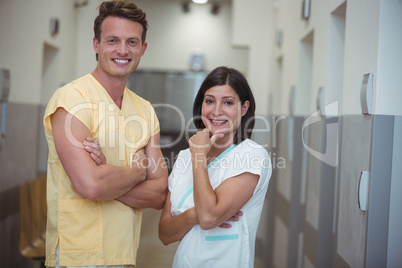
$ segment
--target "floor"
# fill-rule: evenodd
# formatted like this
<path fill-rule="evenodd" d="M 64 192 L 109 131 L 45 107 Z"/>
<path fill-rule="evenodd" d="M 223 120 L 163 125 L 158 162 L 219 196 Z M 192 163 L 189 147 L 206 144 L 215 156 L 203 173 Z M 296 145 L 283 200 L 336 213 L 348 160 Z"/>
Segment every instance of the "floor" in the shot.
<path fill-rule="evenodd" d="M 158 225 L 161 211 L 159 211 L 152 209 L 143 209 L 143 218 L 139 250 L 138 249 L 137 268 L 167 268 L 171 267 L 176 249 L 179 242 L 164 246 L 158 237 Z"/>

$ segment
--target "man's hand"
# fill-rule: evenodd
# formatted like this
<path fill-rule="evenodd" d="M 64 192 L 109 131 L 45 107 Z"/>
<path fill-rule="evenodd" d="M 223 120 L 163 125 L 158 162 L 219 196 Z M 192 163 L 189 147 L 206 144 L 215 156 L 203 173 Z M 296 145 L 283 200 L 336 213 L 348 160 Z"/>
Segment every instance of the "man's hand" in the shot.
<path fill-rule="evenodd" d="M 146 170 L 148 166 L 148 160 L 145 154 L 145 152 L 143 148 L 139 150 L 134 154 L 133 155 L 132 162 L 132 166 L 135 166 L 140 172 L 144 172 L 145 176 L 147 171 Z"/>
<path fill-rule="evenodd" d="M 135 208 L 149 208 L 162 209 L 165 201 L 168 182 L 168 172 L 166 163 L 159 146 L 160 133 L 152 135 L 146 146 L 142 149 L 133 154 L 133 161 L 132 165 L 134 170 L 141 170 L 146 176 L 146 180 L 130 190 L 126 195 L 122 196 L 117 199 L 128 206 Z"/>

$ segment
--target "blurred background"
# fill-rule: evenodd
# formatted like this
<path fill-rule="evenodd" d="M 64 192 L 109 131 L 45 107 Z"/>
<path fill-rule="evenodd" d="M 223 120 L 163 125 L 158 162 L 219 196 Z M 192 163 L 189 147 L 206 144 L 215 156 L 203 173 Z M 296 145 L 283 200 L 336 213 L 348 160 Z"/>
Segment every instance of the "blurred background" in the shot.
<path fill-rule="evenodd" d="M 402 207 L 402 166 L 402 88 L 399 80 L 402 67 L 402 0 L 210 0 L 203 5 L 184 0 L 134 0 L 147 14 L 149 26 L 147 37 L 148 47 L 137 70 L 130 77 L 128 87 L 153 103 L 161 124 L 161 142 L 170 168 L 179 150 L 187 147 L 187 136 L 182 134 L 185 126 L 191 127 L 192 102 L 199 87 L 208 72 L 218 66 L 224 65 L 236 68 L 246 76 L 252 88 L 257 104 L 256 128 L 252 138 L 263 146 L 271 156 L 273 172 L 257 235 L 255 267 L 400 267 L 402 263 Z M 92 45 L 93 23 L 101 0 L 0 0 L 0 124 L 1 128 L 0 169 L 0 267 L 39 267 L 43 265 L 46 215 L 45 195 L 47 150 L 42 121 L 43 113 L 48 100 L 57 88 L 94 70 L 96 62 Z M 163 246 L 156 236 L 160 211 L 145 209 L 137 267 L 170 267 L 177 244 Z"/>

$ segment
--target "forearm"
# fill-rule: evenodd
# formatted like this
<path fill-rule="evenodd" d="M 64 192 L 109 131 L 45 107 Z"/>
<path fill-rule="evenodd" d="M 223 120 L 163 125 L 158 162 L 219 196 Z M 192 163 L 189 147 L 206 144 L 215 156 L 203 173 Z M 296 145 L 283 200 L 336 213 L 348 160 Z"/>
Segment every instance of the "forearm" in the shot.
<path fill-rule="evenodd" d="M 76 191 L 84 197 L 88 199 L 101 201 L 114 199 L 125 194 L 138 184 L 144 181 L 146 175 L 145 170 L 142 171 L 134 166 L 130 167 L 130 166 L 121 167 L 110 165 L 102 165 L 100 166 L 94 166 L 87 168 L 87 173 L 75 174 L 71 175 L 70 178 Z M 78 176 L 82 176 L 82 178 L 76 177 Z"/>
<path fill-rule="evenodd" d="M 117 200 L 123 203 L 128 206 L 135 208 L 153 208 L 158 210 L 162 209 L 166 198 L 166 184 L 165 179 L 154 179 L 152 180 L 146 180 L 138 184 L 123 195 L 117 198 Z"/>
<path fill-rule="evenodd" d="M 194 208 L 190 208 L 179 215 L 162 219 L 159 224 L 159 237 L 163 244 L 166 245 L 179 241 L 192 229 L 194 225 L 198 223 L 197 215 Z"/>
<path fill-rule="evenodd" d="M 166 198 L 168 179 L 168 173 L 166 163 L 159 146 L 159 133 L 150 138 L 147 145 L 143 148 L 147 159 L 147 176 L 145 181 L 137 185 L 125 194 L 117 199 L 127 205 L 134 208 L 149 208 L 162 209 Z"/>
<path fill-rule="evenodd" d="M 123 194 L 145 179 L 146 175 L 146 170 L 137 165 L 120 167 L 111 165 L 97 165 L 92 159 L 82 144 L 91 134 L 87 127 L 79 120 L 62 108 L 59 108 L 51 117 L 51 123 L 55 147 L 59 158 L 70 180 L 75 191 L 83 197 L 88 199 L 101 201 L 114 199 Z M 66 126 L 66 122 L 71 122 L 67 130 Z"/>
<path fill-rule="evenodd" d="M 219 226 L 222 222 L 218 223 L 217 220 L 219 220 L 218 203 L 218 199 L 216 193 L 212 187 L 209 178 L 206 162 L 206 158 L 199 156 L 192 156 L 193 170 L 193 182 L 194 188 L 193 192 L 195 207 L 200 223 L 201 227 L 204 229 L 211 229 L 211 224 L 215 226 Z"/>
<path fill-rule="evenodd" d="M 149 156 L 149 164 L 147 168 L 147 179 L 141 183 L 137 185 L 125 194 L 117 199 L 118 200 L 127 205 L 134 208 L 153 208 L 158 210 L 163 208 L 166 197 L 167 192 L 168 176 L 168 172 L 166 166 L 165 161 L 162 154 L 159 150 L 149 150 L 148 148 L 147 152 Z"/>

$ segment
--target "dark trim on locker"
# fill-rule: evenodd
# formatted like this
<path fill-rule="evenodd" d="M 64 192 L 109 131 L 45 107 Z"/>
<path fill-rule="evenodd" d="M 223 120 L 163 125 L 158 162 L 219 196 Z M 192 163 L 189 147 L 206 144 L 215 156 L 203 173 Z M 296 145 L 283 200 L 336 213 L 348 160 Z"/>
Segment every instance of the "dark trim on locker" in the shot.
<path fill-rule="evenodd" d="M 273 167 L 272 173 L 267 192 L 266 198 L 264 206 L 264 209 L 267 209 L 267 218 L 268 216 L 267 223 L 267 242 L 265 251 L 264 266 L 268 268 L 273 267 L 273 253 L 275 232 L 275 217 L 277 185 L 277 181 L 278 173 L 274 166 Z M 276 138 L 276 133 L 274 133 L 274 136 L 270 135 L 270 142 L 268 150 L 269 154 L 271 151 L 271 156 L 276 155 L 277 151 L 276 145 L 273 143 L 272 139 L 275 135 Z M 273 125 L 272 120 L 275 120 L 275 116 L 267 119 L 270 121 L 270 125 Z"/>
<path fill-rule="evenodd" d="M 334 237 L 334 220 L 335 198 L 336 191 L 337 167 L 332 166 L 322 161 L 321 165 L 320 198 L 319 219 L 318 238 L 317 267 L 333 267 Z M 332 117 L 329 119 L 325 120 L 326 122 L 323 127 L 323 149 L 328 150 L 327 138 L 328 124 L 339 124 L 339 117 Z M 337 150 L 339 154 L 339 144 L 340 130 L 338 126 L 338 130 L 336 144 L 332 144 L 333 146 L 337 146 Z M 333 140 L 328 142 L 334 142 Z M 334 153 L 333 151 L 328 153 Z"/>
<path fill-rule="evenodd" d="M 277 191 L 276 193 L 275 208 L 275 213 L 282 221 L 287 228 L 289 228 L 289 202 L 281 193 Z"/>
<path fill-rule="evenodd" d="M 402 204 L 402 198 L 401 194 L 402 184 L 402 145 L 402 116 L 395 116 L 394 125 L 394 137 L 393 141 L 392 164 L 392 176 L 391 183 L 390 202 L 388 239 L 387 258 L 387 267 L 397 267 L 401 266 L 402 260 L 402 247 L 401 243 L 402 239 L 402 217 L 400 204 Z"/>
<path fill-rule="evenodd" d="M 334 262 L 333 267 L 340 268 L 348 268 L 352 267 L 338 254 L 335 254 L 334 258 Z"/>
<path fill-rule="evenodd" d="M 318 240 L 318 230 L 313 227 L 308 221 L 304 221 L 304 238 L 303 249 L 304 257 L 307 257 L 313 265 L 314 267 L 320 267 L 318 266 L 317 266 Z"/>
<path fill-rule="evenodd" d="M 306 119 L 305 117 L 293 117 L 293 155 L 291 183 L 291 198 L 289 206 L 289 229 L 288 248 L 287 267 L 291 268 L 294 267 L 301 267 L 299 256 L 301 250 L 300 247 L 302 245 L 299 241 L 304 228 L 305 208 L 305 204 L 302 204 L 301 199 L 301 195 L 306 193 L 301 193 L 302 190 L 306 190 L 302 186 L 304 173 L 303 165 L 305 165 L 306 151 L 304 148 L 301 134 L 303 129 L 303 124 Z"/>
<path fill-rule="evenodd" d="M 372 139 L 372 143 L 370 175 L 369 198 L 368 211 L 366 246 L 365 267 L 387 267 L 387 262 L 388 231 L 390 200 L 390 191 L 392 171 L 392 157 L 393 145 L 394 123 L 394 116 L 375 115 L 373 119 Z"/>

